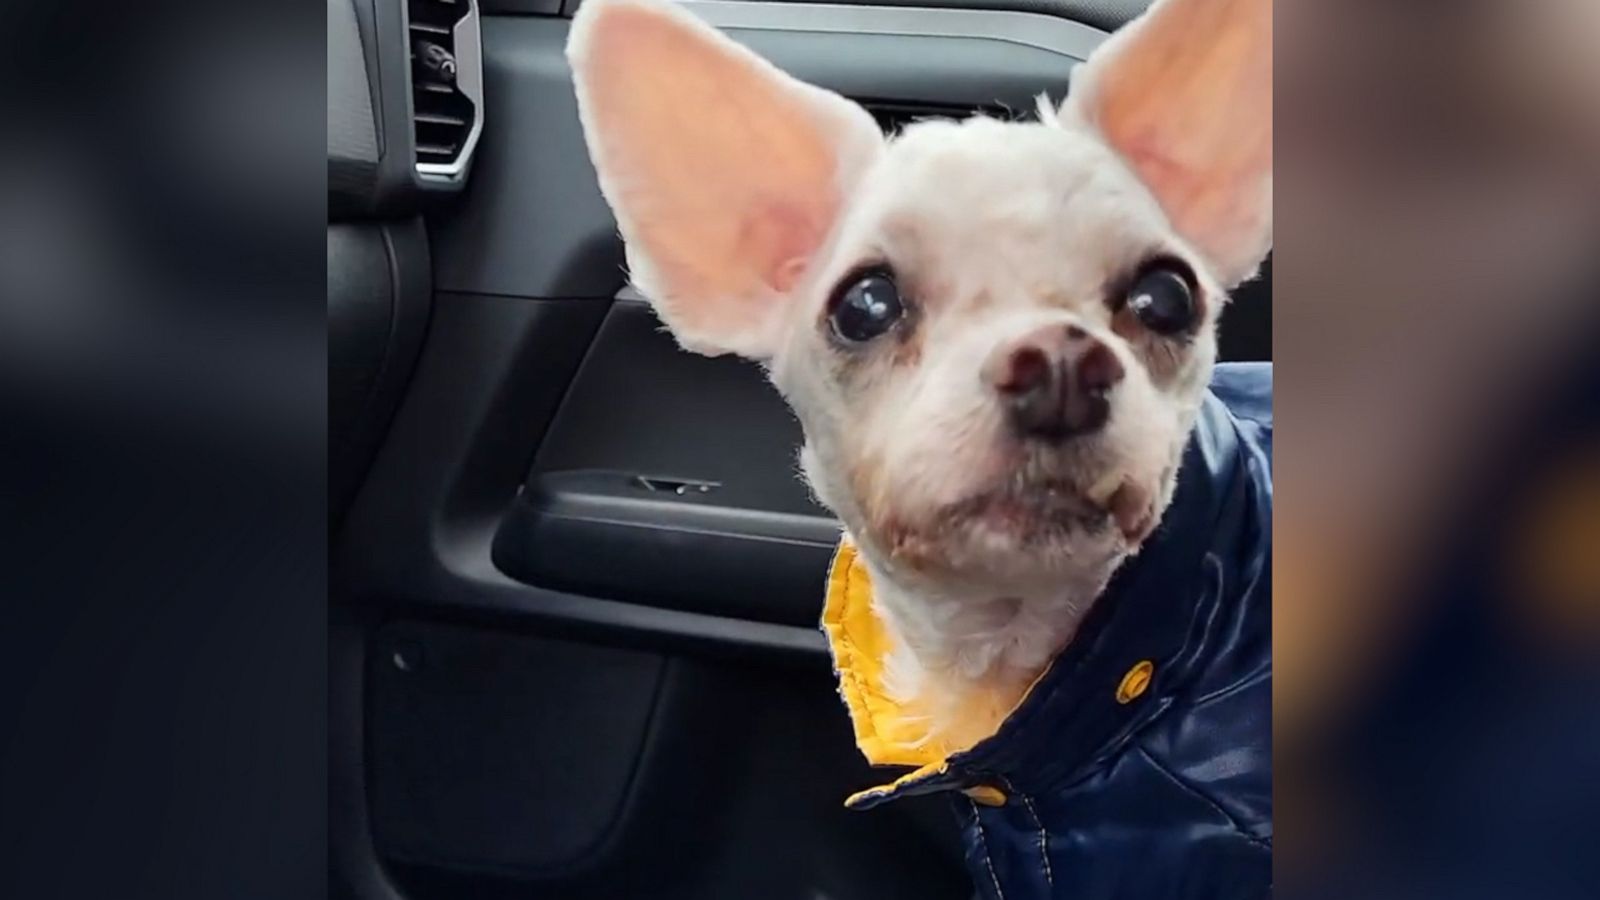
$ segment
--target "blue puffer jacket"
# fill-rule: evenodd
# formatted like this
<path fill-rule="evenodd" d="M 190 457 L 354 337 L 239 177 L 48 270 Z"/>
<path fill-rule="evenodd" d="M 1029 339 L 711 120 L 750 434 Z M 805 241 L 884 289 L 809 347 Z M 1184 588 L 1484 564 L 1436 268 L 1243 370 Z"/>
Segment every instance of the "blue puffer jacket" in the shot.
<path fill-rule="evenodd" d="M 848 804 L 862 809 L 906 795 L 951 791 L 964 826 L 969 867 L 980 893 L 991 900 L 1201 898 L 1254 898 L 1271 894 L 1271 365 L 1219 365 L 1182 464 L 1174 501 L 1141 553 L 1120 570 L 1073 640 L 992 737 L 889 784 L 854 796 Z M 848 576 L 835 566 L 825 624 L 861 748 L 873 762 L 894 762 L 870 721 L 851 671 L 864 653 L 880 652 L 842 629 L 835 600 Z"/>

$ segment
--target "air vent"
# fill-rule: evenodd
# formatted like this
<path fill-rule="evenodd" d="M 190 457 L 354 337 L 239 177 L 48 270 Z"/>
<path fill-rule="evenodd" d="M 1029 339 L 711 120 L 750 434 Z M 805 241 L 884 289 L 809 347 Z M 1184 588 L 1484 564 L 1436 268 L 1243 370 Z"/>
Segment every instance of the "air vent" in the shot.
<path fill-rule="evenodd" d="M 415 160 L 418 174 L 429 180 L 455 181 L 464 174 L 482 127 L 481 56 L 477 13 L 472 0 L 408 0 L 408 25 L 411 65 Z"/>
<path fill-rule="evenodd" d="M 975 114 L 993 115 L 999 119 L 1015 119 L 1011 111 L 1002 106 L 958 106 L 954 104 L 935 104 L 931 102 L 913 102 L 875 101 L 861 101 L 886 135 L 893 135 L 903 128 L 926 119 L 967 119 Z"/>
<path fill-rule="evenodd" d="M 1005 119 L 1017 118 L 1013 112 L 999 104 L 976 106 L 925 104 L 890 101 L 864 100 L 862 103 L 886 134 L 895 134 L 906 126 L 925 119 L 946 119 L 961 120 L 979 113 Z"/>

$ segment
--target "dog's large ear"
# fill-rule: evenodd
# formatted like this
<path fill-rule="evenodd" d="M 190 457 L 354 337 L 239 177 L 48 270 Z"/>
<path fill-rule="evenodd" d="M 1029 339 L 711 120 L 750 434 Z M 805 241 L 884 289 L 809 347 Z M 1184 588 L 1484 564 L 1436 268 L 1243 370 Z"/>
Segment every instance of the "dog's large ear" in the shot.
<path fill-rule="evenodd" d="M 800 82 L 665 0 L 586 0 L 575 17 L 567 48 L 583 126 L 602 190 L 615 213 L 627 247 L 631 276 L 685 348 L 709 354 L 732 352 L 759 359 L 772 356 L 779 344 L 794 288 L 812 268 L 837 225 L 848 194 L 884 145 L 881 133 L 864 109 L 840 96 Z"/>
<path fill-rule="evenodd" d="M 1143 15 L 1109 38 L 1073 75 L 1070 94 L 1061 111 L 1094 126 L 1153 193 L 1178 232 L 1210 261 L 1215 275 L 1229 287 L 1251 276 L 1272 246 L 1272 0 L 1159 0 Z"/>

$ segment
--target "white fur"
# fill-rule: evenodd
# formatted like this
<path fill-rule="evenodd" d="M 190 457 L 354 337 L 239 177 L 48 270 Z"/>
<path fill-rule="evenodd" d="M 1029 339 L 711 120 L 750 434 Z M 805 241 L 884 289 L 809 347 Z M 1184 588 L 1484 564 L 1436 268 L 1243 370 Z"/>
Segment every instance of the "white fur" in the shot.
<path fill-rule="evenodd" d="M 1215 350 L 1210 325 L 1197 338 L 1182 378 L 1157 386 L 1124 340 L 1112 333 L 1102 286 L 1153 248 L 1182 248 L 1148 194 L 1104 146 L 1085 133 L 1044 124 L 974 120 L 914 125 L 895 141 L 866 178 L 816 286 L 794 309 L 788 343 L 771 362 L 771 378 L 799 414 L 808 437 L 801 465 L 818 496 L 844 520 L 873 574 L 876 602 L 899 650 L 888 666 L 895 692 L 909 698 L 957 689 L 962 681 L 1006 681 L 1022 687 L 1059 651 L 1130 548 L 1114 530 L 1086 533 L 1060 552 L 1041 553 L 979 528 L 941 547 L 954 570 L 929 574 L 897 562 L 879 537 L 866 504 L 883 503 L 914 519 L 1008 477 L 1001 412 L 976 369 L 990 348 L 1045 321 L 1076 323 L 1115 349 L 1129 375 L 1113 396 L 1114 411 L 1106 430 L 1075 458 L 1054 461 L 1080 484 L 1096 481 L 1111 469 L 1147 486 L 1160 508 L 1171 495 L 1174 463 L 1188 435 Z M 885 219 L 919 223 L 927 281 L 942 284 L 942 296 L 921 298 L 933 310 L 924 322 L 923 359 L 917 372 L 887 371 L 871 386 L 843 388 L 829 373 L 824 335 L 806 323 L 820 315 L 827 285 L 862 258 L 908 252 L 882 231 Z M 852 460 L 881 458 L 881 482 L 864 497 L 845 477 Z M 1209 307 L 1213 318 L 1223 294 L 1212 284 Z M 980 310 L 972 307 L 980 292 L 989 297 Z"/>

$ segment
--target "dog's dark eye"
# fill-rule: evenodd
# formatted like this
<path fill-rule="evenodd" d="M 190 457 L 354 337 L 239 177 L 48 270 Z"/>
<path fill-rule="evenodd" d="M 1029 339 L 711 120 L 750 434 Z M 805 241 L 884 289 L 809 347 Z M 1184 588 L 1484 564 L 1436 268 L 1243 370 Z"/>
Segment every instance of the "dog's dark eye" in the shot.
<path fill-rule="evenodd" d="M 869 341 L 888 331 L 905 313 L 898 288 L 891 273 L 880 268 L 854 273 L 841 282 L 834 295 L 829 312 L 829 322 L 836 335 L 845 341 L 856 343 Z"/>
<path fill-rule="evenodd" d="M 1147 329 L 1160 335 L 1171 336 L 1186 332 L 1194 326 L 1197 314 L 1197 307 L 1190 280 L 1178 264 L 1162 262 L 1149 266 L 1140 273 L 1129 288 L 1125 297 L 1126 306 Z"/>

